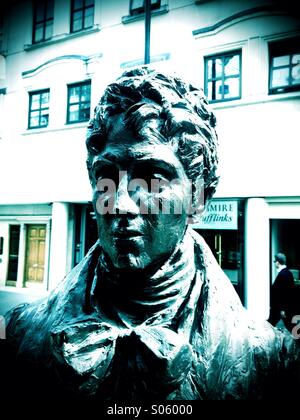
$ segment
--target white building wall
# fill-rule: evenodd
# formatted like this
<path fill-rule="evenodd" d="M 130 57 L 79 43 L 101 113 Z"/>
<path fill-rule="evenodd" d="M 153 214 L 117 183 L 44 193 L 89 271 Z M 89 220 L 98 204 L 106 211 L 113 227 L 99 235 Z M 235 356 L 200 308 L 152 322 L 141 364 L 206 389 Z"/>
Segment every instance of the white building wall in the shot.
<path fill-rule="evenodd" d="M 0 144 L 0 179 L 6 178 L 8 182 L 0 184 L 0 199 L 2 203 L 13 202 L 87 201 L 90 197 L 90 190 L 85 167 L 85 124 L 66 125 L 67 84 L 92 79 L 92 110 L 96 103 L 105 85 L 121 71 L 120 65 L 144 57 L 144 24 L 142 18 L 123 24 L 121 18 L 128 15 L 129 2 L 122 0 L 111 2 L 101 2 L 96 0 L 94 29 L 81 36 L 68 34 L 70 23 L 68 2 L 56 2 L 55 12 L 53 42 L 30 47 L 32 26 L 30 2 L 25 2 L 17 14 L 14 8 L 7 22 L 8 36 L 4 42 L 9 53 L 6 59 L 6 81 L 7 93 L 3 99 L 4 116 L 1 124 L 2 140 Z M 289 150 L 299 149 L 299 132 L 297 125 L 300 105 L 299 94 L 268 95 L 268 40 L 300 32 L 299 18 L 282 14 L 260 13 L 243 17 L 222 25 L 217 30 L 192 37 L 192 31 L 212 25 L 239 11 L 255 7 L 262 3 L 233 1 L 223 2 L 205 2 L 199 6 L 187 1 L 170 0 L 167 4 L 170 12 L 152 16 L 151 55 L 168 54 L 171 58 L 160 65 L 187 77 L 199 85 L 203 85 L 203 57 L 212 53 L 229 51 L 236 48 L 242 48 L 242 100 L 214 105 L 218 119 L 221 154 L 220 172 L 222 176 L 218 196 L 228 196 L 293 195 L 297 187 L 297 153 L 289 154 Z M 50 107 L 49 126 L 43 129 L 28 130 L 28 92 L 50 87 Z M 7 159 L 7 155 L 14 156 L 15 163 L 13 167 Z M 22 188 L 18 188 L 19 180 L 18 173 L 22 173 Z M 280 175 L 277 169 L 279 162 L 283 170 Z M 281 174 L 289 173 L 289 182 Z M 86 57 L 88 62 L 74 57 Z"/>

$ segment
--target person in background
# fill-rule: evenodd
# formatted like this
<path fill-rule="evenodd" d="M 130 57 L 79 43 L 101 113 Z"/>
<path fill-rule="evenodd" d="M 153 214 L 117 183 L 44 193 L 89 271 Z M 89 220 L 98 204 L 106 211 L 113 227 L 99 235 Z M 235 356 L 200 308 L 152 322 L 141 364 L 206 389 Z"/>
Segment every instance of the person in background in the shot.
<path fill-rule="evenodd" d="M 292 272 L 287 268 L 286 263 L 286 255 L 282 253 L 276 253 L 274 260 L 277 272 L 277 276 L 274 282 L 271 287 L 270 298 L 270 311 L 269 322 L 275 327 L 281 319 L 288 330 L 291 331 L 293 327 L 292 318 L 294 314 L 293 311 L 293 302 L 295 287 L 294 278 Z"/>

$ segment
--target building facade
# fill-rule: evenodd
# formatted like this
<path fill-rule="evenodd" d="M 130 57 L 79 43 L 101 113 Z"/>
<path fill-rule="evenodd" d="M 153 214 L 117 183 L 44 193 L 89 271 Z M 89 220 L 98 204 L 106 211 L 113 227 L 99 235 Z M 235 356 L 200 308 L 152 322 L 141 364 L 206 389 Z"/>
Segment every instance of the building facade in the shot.
<path fill-rule="evenodd" d="M 142 64 L 144 55 L 144 2 L 140 0 L 17 0 L 1 2 L 0 37 L 0 286 L 7 290 L 27 288 L 51 290 L 73 266 L 77 264 L 97 237 L 91 204 L 91 191 L 85 166 L 85 131 L 88 120 L 105 86 L 124 70 Z M 300 108 L 300 18 L 291 1 L 151 0 L 151 65 L 158 69 L 176 72 L 203 88 L 217 116 L 220 147 L 220 182 L 217 192 L 201 222 L 194 226 L 207 240 L 220 264 L 233 283 L 246 307 L 258 318 L 268 318 L 270 284 L 274 278 L 273 255 L 278 251 L 285 252 L 296 279 L 299 279 L 300 259 L 300 191 L 298 179 L 300 140 L 299 122 Z"/>

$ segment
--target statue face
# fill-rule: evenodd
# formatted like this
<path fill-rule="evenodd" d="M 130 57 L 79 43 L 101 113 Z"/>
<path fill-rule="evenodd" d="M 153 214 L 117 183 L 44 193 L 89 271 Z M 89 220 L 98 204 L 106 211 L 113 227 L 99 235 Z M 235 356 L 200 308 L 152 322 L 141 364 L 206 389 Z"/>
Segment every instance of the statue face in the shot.
<path fill-rule="evenodd" d="M 149 268 L 163 262 L 173 251 L 185 232 L 187 220 L 187 208 L 190 197 L 189 183 L 182 165 L 171 149 L 166 145 L 160 143 L 152 144 L 135 136 L 122 122 L 122 116 L 118 116 L 110 132 L 106 145 L 102 151 L 94 160 L 92 170 L 93 176 L 97 184 L 94 188 L 93 202 L 96 216 L 100 241 L 104 250 L 116 268 L 133 270 Z"/>

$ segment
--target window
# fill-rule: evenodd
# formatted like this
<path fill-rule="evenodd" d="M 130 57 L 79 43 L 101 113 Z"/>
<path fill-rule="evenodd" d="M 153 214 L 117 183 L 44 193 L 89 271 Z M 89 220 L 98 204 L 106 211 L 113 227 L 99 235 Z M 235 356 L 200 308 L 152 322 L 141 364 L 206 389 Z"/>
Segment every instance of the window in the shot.
<path fill-rule="evenodd" d="M 53 31 L 53 20 L 54 0 L 40 0 L 34 2 L 33 28 L 33 43 L 43 42 L 51 38 Z"/>
<path fill-rule="evenodd" d="M 29 117 L 28 128 L 39 128 L 48 126 L 49 114 L 49 102 L 50 90 L 48 89 L 29 93 Z"/>
<path fill-rule="evenodd" d="M 269 74 L 269 93 L 272 94 L 298 90 L 300 89 L 300 37 L 279 42 L 274 42 L 269 44 L 270 71 Z"/>
<path fill-rule="evenodd" d="M 68 94 L 67 117 L 67 123 L 74 123 L 88 121 L 90 117 L 90 103 L 91 81 L 85 81 L 85 82 L 73 84 L 68 86 Z"/>
<path fill-rule="evenodd" d="M 235 52 L 217 55 L 205 58 L 205 81 L 204 85 L 205 89 L 205 93 L 209 101 L 216 102 L 237 99 L 241 98 L 241 51 Z"/>
<path fill-rule="evenodd" d="M 71 32 L 76 32 L 85 29 L 93 27 L 94 21 L 94 0 L 72 0 L 71 7 Z"/>
<path fill-rule="evenodd" d="M 146 0 L 130 0 L 130 15 L 134 15 L 144 13 L 145 1 Z M 159 9 L 161 5 L 161 0 L 151 0 L 151 10 Z"/>

